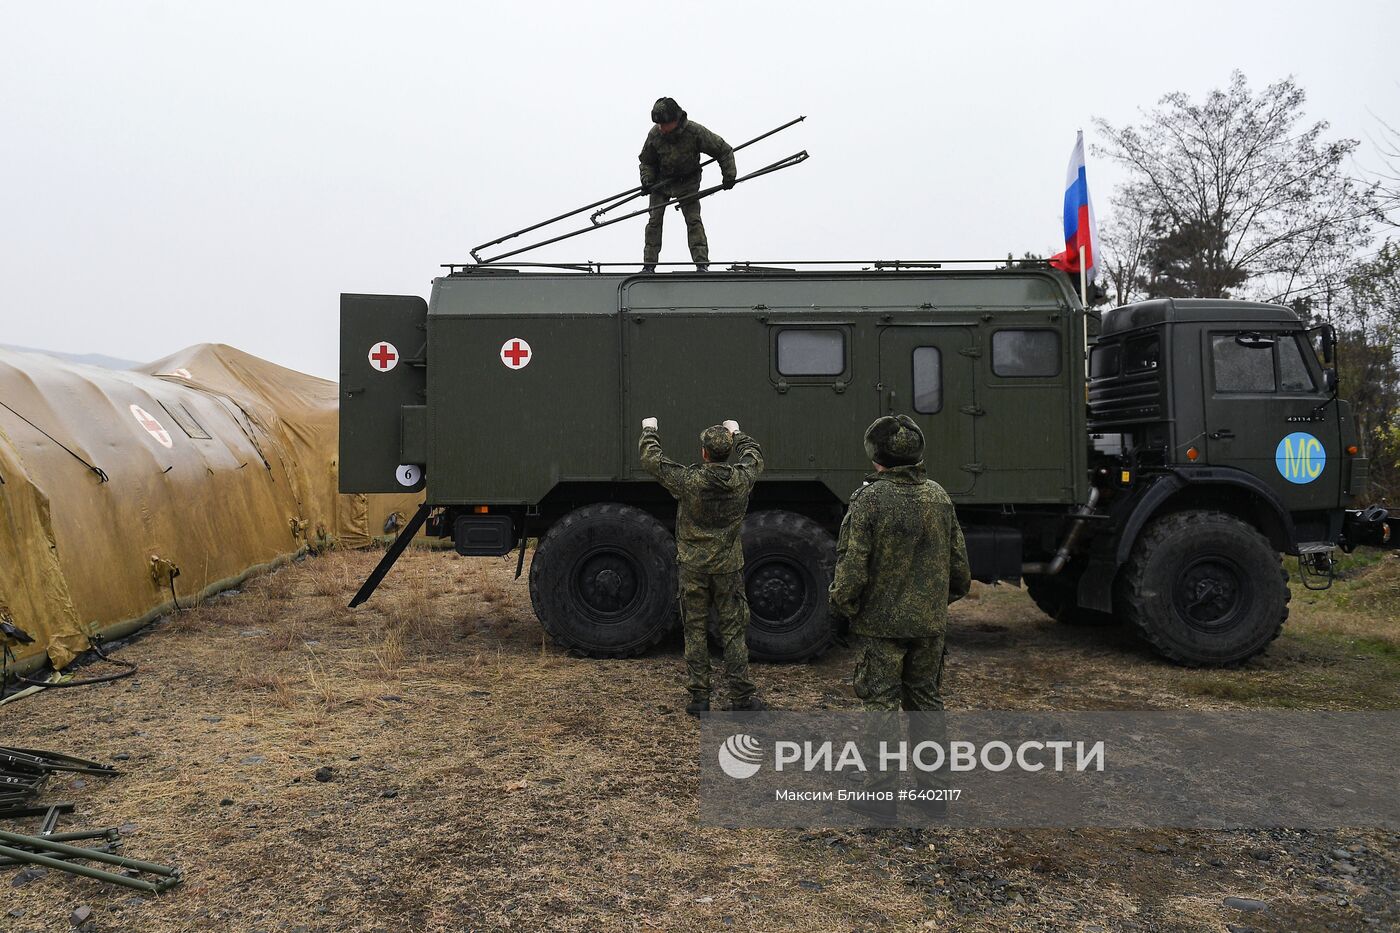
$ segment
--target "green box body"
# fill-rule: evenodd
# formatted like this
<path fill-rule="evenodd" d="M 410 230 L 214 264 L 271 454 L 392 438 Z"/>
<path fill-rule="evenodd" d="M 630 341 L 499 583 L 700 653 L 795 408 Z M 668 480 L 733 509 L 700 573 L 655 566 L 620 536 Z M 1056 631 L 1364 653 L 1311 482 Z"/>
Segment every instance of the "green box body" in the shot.
<path fill-rule="evenodd" d="M 429 502 L 441 505 L 532 506 L 588 485 L 655 484 L 639 467 L 637 441 L 643 417 L 658 417 L 666 451 L 677 460 L 695 460 L 702 428 L 733 417 L 763 445 L 768 466 L 757 494 L 843 503 L 871 468 L 862 446 L 863 430 L 880 414 L 897 411 L 916 417 L 926 433 L 928 472 L 963 504 L 1066 504 L 1084 501 L 1088 481 L 1084 394 L 1084 315 L 1062 275 L 1046 271 L 661 275 L 517 274 L 503 271 L 439 277 L 429 303 L 396 297 L 345 296 L 342 326 L 342 489 L 363 492 L 401 491 L 393 470 L 403 462 L 424 466 Z M 1054 342 L 1055 372 L 1033 376 L 998 375 L 991 352 L 999 330 L 1039 331 L 1042 348 Z M 778 354 L 787 329 L 840 334 L 840 371 L 783 373 Z M 935 411 L 915 410 L 913 360 L 916 351 L 938 362 L 941 402 Z M 414 340 L 427 340 L 421 359 L 378 372 L 368 355 L 383 340 L 414 358 Z M 528 363 L 514 368 L 503 356 L 516 340 L 529 347 Z"/>

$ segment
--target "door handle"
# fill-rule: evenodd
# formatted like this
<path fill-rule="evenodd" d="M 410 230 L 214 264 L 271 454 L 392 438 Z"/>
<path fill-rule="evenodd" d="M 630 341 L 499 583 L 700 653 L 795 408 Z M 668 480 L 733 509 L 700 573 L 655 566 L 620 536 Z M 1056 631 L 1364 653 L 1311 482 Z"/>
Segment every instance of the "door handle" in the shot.
<path fill-rule="evenodd" d="M 1235 437 L 1234 433 L 1229 429 L 1220 429 L 1220 430 L 1209 433 L 1209 438 L 1216 440 L 1234 439 Z"/>

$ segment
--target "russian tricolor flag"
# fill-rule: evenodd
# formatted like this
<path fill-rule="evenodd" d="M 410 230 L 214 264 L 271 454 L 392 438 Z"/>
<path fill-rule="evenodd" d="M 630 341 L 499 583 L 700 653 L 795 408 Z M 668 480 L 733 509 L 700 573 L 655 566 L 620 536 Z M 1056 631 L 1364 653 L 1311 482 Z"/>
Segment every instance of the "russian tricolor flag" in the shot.
<path fill-rule="evenodd" d="M 1072 273 L 1081 273 L 1081 253 L 1083 257 L 1085 281 L 1094 282 L 1098 267 L 1096 253 L 1098 240 L 1095 216 L 1087 185 L 1083 135 L 1080 130 L 1069 162 L 1063 208 L 1065 251 L 1052 257 L 1051 265 Z"/>

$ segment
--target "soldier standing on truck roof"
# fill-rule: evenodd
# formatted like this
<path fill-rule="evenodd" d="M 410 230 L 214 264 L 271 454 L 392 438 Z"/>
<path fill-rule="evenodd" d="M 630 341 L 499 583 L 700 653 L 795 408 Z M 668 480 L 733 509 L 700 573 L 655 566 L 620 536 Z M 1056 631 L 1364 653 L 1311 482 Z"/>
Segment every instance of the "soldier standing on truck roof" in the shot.
<path fill-rule="evenodd" d="M 658 436 L 657 418 L 644 418 L 639 445 L 642 465 L 678 500 L 676 531 L 679 590 L 690 698 L 686 711 L 693 716 L 710 709 L 711 675 L 707 631 L 710 608 L 715 608 L 723 650 L 724 670 L 734 710 L 760 710 L 766 708 L 749 676 L 746 632 L 750 616 L 745 591 L 740 533 L 751 491 L 764 466 L 760 446 L 731 420 L 708 428 L 700 435 L 702 463 L 686 467 L 665 457 Z M 728 462 L 735 451 L 739 454 L 735 462 Z"/>
<path fill-rule="evenodd" d="M 735 184 L 736 167 L 732 148 L 725 140 L 700 124 L 688 120 L 687 114 L 673 98 L 661 97 L 655 103 L 650 114 L 654 127 L 648 132 L 639 157 L 641 189 L 650 195 L 650 212 L 644 235 L 644 272 L 654 272 L 660 254 L 665 209 L 661 206 L 671 199 L 695 194 L 701 187 L 700 157 L 702 153 L 717 159 L 721 168 L 723 188 L 730 189 Z M 681 201 L 691 258 L 700 272 L 708 271 L 709 257 L 708 244 L 701 216 L 700 201 Z"/>
<path fill-rule="evenodd" d="M 832 619 L 849 619 L 851 632 L 860 639 L 852 686 L 868 712 L 944 710 L 940 684 L 946 653 L 947 606 L 969 593 L 971 578 L 964 538 L 948 493 L 925 474 L 923 432 L 911 418 L 903 414 L 878 418 L 864 433 L 865 450 L 877 470 L 852 496 L 839 533 L 836 568 L 829 590 Z M 852 804 L 855 808 L 880 816 L 893 816 L 893 801 L 888 806 Z M 879 788 L 889 783 L 876 778 L 868 785 Z"/>

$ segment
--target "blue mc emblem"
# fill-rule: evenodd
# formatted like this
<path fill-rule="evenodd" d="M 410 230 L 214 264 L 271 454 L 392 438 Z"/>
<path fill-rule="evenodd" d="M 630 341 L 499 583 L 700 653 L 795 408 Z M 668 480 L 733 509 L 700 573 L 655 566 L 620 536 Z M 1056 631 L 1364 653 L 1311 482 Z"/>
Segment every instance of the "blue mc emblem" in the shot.
<path fill-rule="evenodd" d="M 1276 448 L 1276 467 L 1283 478 L 1294 484 L 1307 484 L 1317 479 L 1325 468 L 1327 456 L 1323 444 L 1314 436 L 1305 432 L 1295 432 L 1283 438 Z"/>

